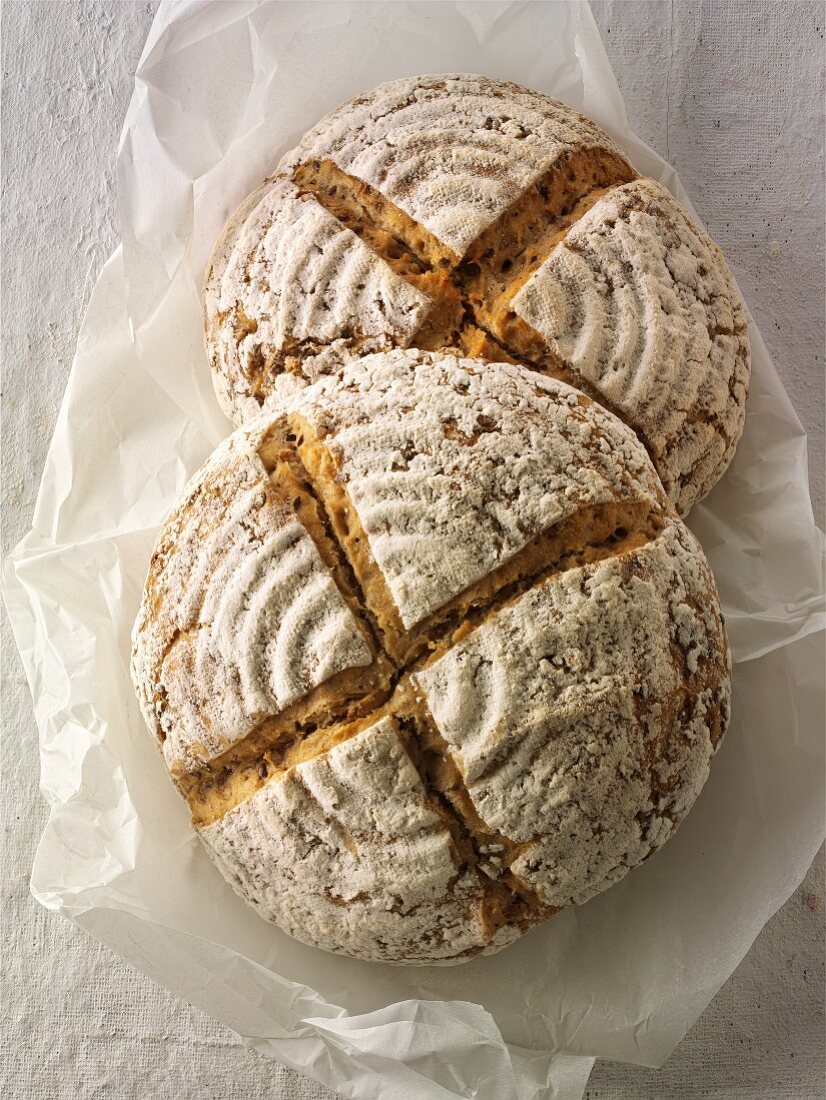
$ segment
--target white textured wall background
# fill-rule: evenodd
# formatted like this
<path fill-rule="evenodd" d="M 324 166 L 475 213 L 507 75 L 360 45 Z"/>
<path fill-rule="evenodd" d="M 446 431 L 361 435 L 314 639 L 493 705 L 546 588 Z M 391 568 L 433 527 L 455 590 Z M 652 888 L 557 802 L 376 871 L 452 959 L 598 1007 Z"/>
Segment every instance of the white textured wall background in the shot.
<path fill-rule="evenodd" d="M 813 499 L 823 523 L 824 304 L 823 50 L 826 9 L 822 3 L 772 3 L 761 0 L 674 4 L 626 0 L 593 5 L 635 129 L 677 167 L 700 213 L 726 253 L 810 436 Z M 82 313 L 100 266 L 115 244 L 114 155 L 134 71 L 156 5 L 149 2 L 20 3 L 7 0 L 2 9 L 3 298 L 3 553 L 27 530 L 47 445 L 66 381 Z M 2 867 L 4 1032 L 0 1037 L 2 1094 L 16 1098 L 190 1098 L 315 1100 L 332 1094 L 237 1046 L 231 1034 L 163 991 L 79 932 L 32 902 L 27 877 L 46 811 L 37 788 L 36 732 L 21 669 L 5 621 L 3 625 Z M 813 1098 L 823 1096 L 823 867 L 819 859 L 806 881 L 764 932 L 747 958 L 662 1071 L 611 1065 L 598 1066 L 589 1089 L 590 1100 Z"/>

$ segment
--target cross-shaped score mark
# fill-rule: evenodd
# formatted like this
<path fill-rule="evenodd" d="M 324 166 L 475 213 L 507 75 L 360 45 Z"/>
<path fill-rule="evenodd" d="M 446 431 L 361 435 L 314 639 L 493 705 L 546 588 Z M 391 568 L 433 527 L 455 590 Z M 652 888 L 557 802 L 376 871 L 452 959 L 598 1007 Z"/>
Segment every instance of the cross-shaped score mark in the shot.
<path fill-rule="evenodd" d="M 537 331 L 520 318 L 512 307 L 512 299 L 541 266 L 572 225 L 611 188 L 636 178 L 636 173 L 621 157 L 605 149 L 592 147 L 559 158 L 486 228 L 460 256 L 369 184 L 346 173 L 330 160 L 313 160 L 298 166 L 292 177 L 301 194 L 314 197 L 336 219 L 359 236 L 394 272 L 425 294 L 433 304 L 408 345 L 425 350 L 458 350 L 469 356 L 498 361 L 521 362 L 576 386 L 605 405 L 605 399 L 572 370 Z"/>

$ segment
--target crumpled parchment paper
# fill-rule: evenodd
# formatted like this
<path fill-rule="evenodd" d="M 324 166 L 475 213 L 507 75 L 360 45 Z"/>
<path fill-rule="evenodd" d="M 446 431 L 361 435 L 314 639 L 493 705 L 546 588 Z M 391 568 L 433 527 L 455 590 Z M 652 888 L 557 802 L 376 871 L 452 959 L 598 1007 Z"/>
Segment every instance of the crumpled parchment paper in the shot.
<path fill-rule="evenodd" d="M 215 401 L 202 343 L 198 290 L 208 253 L 227 215 L 307 127 L 331 107 L 382 80 L 418 72 L 479 71 L 543 90 L 592 116 L 625 148 L 638 169 L 660 179 L 687 203 L 676 174 L 628 130 L 623 104 L 587 5 L 555 3 L 239 3 L 162 4 L 139 65 L 117 159 L 123 242 L 104 267 L 91 299 L 40 488 L 32 529 L 4 565 L 4 594 L 34 700 L 40 739 L 43 791 L 52 808 L 32 873 L 33 895 L 95 935 L 163 985 L 234 1029 L 246 1043 L 351 1097 L 579 1099 L 596 1056 L 654 1065 L 662 1063 L 740 960 L 763 925 L 799 884 L 823 836 L 823 557 L 808 498 L 805 438 L 756 328 L 752 324 L 753 377 L 746 430 L 730 472 L 690 518 L 716 573 L 735 657 L 733 720 L 705 790 L 679 833 L 658 856 L 584 907 L 566 911 L 498 956 L 451 969 L 398 969 L 337 958 L 297 943 L 265 923 L 235 896 L 203 853 L 138 711 L 129 676 L 129 637 L 157 527 L 187 480 L 229 428 Z"/>

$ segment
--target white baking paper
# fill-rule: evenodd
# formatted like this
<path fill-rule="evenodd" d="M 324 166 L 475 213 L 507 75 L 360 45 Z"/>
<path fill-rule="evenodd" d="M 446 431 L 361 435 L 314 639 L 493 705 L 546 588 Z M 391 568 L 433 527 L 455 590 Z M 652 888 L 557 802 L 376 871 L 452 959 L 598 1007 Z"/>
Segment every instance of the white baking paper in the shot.
<path fill-rule="evenodd" d="M 587 5 L 530 3 L 334 4 L 235 2 L 161 6 L 138 68 L 117 162 L 123 243 L 105 265 L 91 299 L 40 488 L 32 530 L 4 564 L 5 598 L 35 703 L 45 794 L 52 808 L 32 873 L 32 892 L 44 906 L 62 912 L 165 986 L 234 1029 L 246 1043 L 351 1097 L 529 1100 L 581 1097 L 594 1057 L 661 1064 L 736 966 L 765 922 L 799 884 L 823 836 L 823 558 L 808 499 L 805 438 L 757 331 L 752 325 L 753 377 L 746 431 L 730 472 L 690 517 L 716 572 L 736 660 L 732 725 L 694 812 L 662 853 L 586 906 L 566 911 L 498 956 L 450 969 L 401 969 L 341 959 L 299 944 L 263 922 L 233 894 L 202 851 L 138 712 L 129 676 L 129 636 L 157 527 L 183 485 L 229 428 L 214 399 L 201 337 L 198 289 L 207 255 L 224 219 L 304 130 L 329 108 L 384 79 L 422 72 L 466 71 L 504 77 L 550 93 L 595 118 L 629 152 L 636 165 L 686 199 L 675 173 L 628 131 L 622 101 Z"/>

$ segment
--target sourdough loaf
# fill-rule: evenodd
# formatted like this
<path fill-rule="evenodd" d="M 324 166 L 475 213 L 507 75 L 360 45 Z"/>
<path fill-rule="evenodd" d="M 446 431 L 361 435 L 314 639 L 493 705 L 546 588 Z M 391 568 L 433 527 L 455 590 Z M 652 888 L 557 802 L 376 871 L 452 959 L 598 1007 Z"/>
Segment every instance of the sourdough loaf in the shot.
<path fill-rule="evenodd" d="M 730 659 L 714 583 L 701 549 L 670 505 L 644 447 L 621 421 L 565 383 L 507 364 L 487 364 L 442 353 L 398 349 L 357 359 L 286 399 L 222 444 L 188 487 L 160 531 L 135 628 L 132 667 L 141 707 L 208 851 L 232 886 L 264 916 L 304 942 L 365 960 L 444 965 L 498 949 L 564 906 L 584 901 L 617 880 L 665 842 L 694 803 L 727 722 Z"/>
<path fill-rule="evenodd" d="M 720 250 L 660 184 L 639 175 L 609 138 L 586 118 L 541 94 L 483 76 L 410 77 L 382 85 L 325 116 L 279 164 L 274 175 L 231 217 L 208 264 L 204 295 L 206 344 L 219 401 L 237 425 L 256 417 L 271 397 L 339 368 L 350 357 L 395 347 L 454 348 L 474 357 L 518 362 L 582 389 L 629 424 L 645 444 L 672 501 L 683 514 L 710 489 L 728 465 L 742 431 L 749 374 L 749 349 L 744 310 Z"/>

